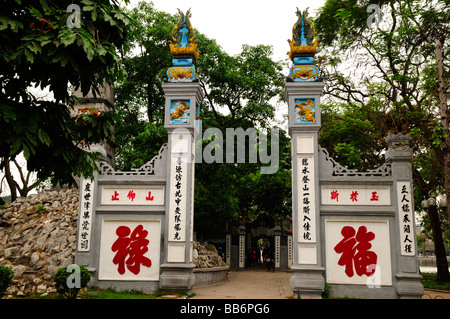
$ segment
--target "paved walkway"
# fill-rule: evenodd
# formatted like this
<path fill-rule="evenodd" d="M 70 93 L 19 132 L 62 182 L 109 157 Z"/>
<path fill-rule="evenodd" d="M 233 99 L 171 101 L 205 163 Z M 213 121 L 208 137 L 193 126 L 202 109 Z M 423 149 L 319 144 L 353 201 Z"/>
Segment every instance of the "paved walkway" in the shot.
<path fill-rule="evenodd" d="M 293 272 L 269 272 L 261 268 L 262 269 L 239 271 L 229 271 L 229 280 L 223 283 L 219 284 L 201 287 L 194 287 L 193 292 L 197 295 L 191 299 L 285 299 L 293 297 L 293 293 L 290 287 L 290 278 Z M 450 299 L 450 292 L 441 291 L 425 290 L 425 293 L 421 299 Z"/>
<path fill-rule="evenodd" d="M 284 299 L 292 297 L 293 293 L 290 287 L 290 282 L 291 272 L 269 272 L 263 269 L 255 269 L 257 270 L 234 271 L 229 271 L 229 281 L 220 284 L 202 287 L 194 287 L 193 292 L 197 295 L 191 299 Z"/>

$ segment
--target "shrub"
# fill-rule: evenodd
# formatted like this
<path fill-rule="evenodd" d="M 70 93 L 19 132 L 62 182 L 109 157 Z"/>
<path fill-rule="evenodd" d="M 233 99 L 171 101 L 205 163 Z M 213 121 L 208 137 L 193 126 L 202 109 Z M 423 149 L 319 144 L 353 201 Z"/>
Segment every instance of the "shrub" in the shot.
<path fill-rule="evenodd" d="M 330 297 L 330 291 L 332 287 L 326 283 L 324 287 L 324 291 L 322 292 L 321 297 L 324 299 L 329 299 Z"/>
<path fill-rule="evenodd" d="M 57 273 L 54 275 L 55 287 L 60 295 L 64 296 L 70 299 L 76 299 L 78 293 L 80 289 L 86 287 L 91 278 L 91 274 L 89 272 L 86 267 L 74 265 L 75 267 L 79 267 L 79 273 L 77 270 L 73 271 L 67 271 L 68 266 L 58 269 Z M 74 287 L 69 287 L 68 281 L 70 283 L 75 283 Z M 79 276 L 79 284 L 77 287 L 77 278 L 75 281 L 76 276 Z"/>
<path fill-rule="evenodd" d="M 14 273 L 12 269 L 8 267 L 2 266 L 0 266 L 0 294 L 4 293 L 6 290 L 10 285 L 14 276 Z"/>
<path fill-rule="evenodd" d="M 36 212 L 39 212 L 45 210 L 45 207 L 43 203 L 40 203 L 36 205 L 35 208 Z"/>

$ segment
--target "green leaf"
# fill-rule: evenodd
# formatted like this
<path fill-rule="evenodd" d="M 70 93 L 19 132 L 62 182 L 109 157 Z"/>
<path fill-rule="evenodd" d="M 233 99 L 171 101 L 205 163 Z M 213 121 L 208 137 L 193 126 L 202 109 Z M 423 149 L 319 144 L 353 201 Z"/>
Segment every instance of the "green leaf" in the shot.
<path fill-rule="evenodd" d="M 8 25 L 10 25 L 13 32 L 17 33 L 17 32 L 19 28 L 23 29 L 23 23 L 17 20 L 14 20 L 8 17 L 1 15 L 0 16 L 0 20 L 1 24 L 0 26 L 0 30 L 3 30 L 8 28 Z"/>
<path fill-rule="evenodd" d="M 16 139 L 18 140 L 15 140 L 13 144 L 12 143 L 10 150 L 10 154 L 8 155 L 13 155 L 17 153 L 20 149 L 22 144 L 22 140 L 20 139 Z"/>
<path fill-rule="evenodd" d="M 45 40 L 41 41 L 41 45 L 42 47 L 46 45 L 47 44 L 52 42 L 52 39 L 47 39 L 49 40 Z"/>
<path fill-rule="evenodd" d="M 49 7 L 47 1 L 45 0 L 40 0 L 40 3 L 44 12 L 48 12 L 49 11 Z"/>
<path fill-rule="evenodd" d="M 38 143 L 36 139 L 36 136 L 31 133 L 27 131 L 25 133 L 26 138 L 27 136 L 27 141 L 29 141 L 29 143 L 33 146 L 38 147 Z"/>
<path fill-rule="evenodd" d="M 87 57 L 89 61 L 93 61 L 92 60 L 95 54 L 95 51 L 91 48 L 89 48 L 86 53 L 87 53 Z"/>
<path fill-rule="evenodd" d="M 74 42 L 76 39 L 77 34 L 73 31 L 68 28 L 69 29 L 65 29 L 70 31 L 66 32 L 61 32 L 59 37 L 61 41 L 62 44 L 66 47 Z"/>
<path fill-rule="evenodd" d="M 97 11 L 95 8 L 92 12 L 92 20 L 95 21 L 97 20 Z"/>
<path fill-rule="evenodd" d="M 30 156 L 30 150 L 26 144 L 25 143 L 21 144 L 23 145 L 23 150 L 25 159 L 28 160 L 29 160 Z"/>
<path fill-rule="evenodd" d="M 25 55 L 26 56 L 28 61 L 31 63 L 35 62 L 34 61 L 34 57 L 32 53 L 30 53 L 32 52 L 25 49 L 24 51 Z"/>
<path fill-rule="evenodd" d="M 97 54 L 101 56 L 104 56 L 107 52 L 107 51 L 103 46 L 99 46 L 97 49 Z"/>
<path fill-rule="evenodd" d="M 38 131 L 38 136 L 41 142 L 49 146 L 51 145 L 51 140 L 49 136 L 44 130 L 40 129 Z"/>
<path fill-rule="evenodd" d="M 13 108 L 9 106 L 4 104 L 0 104 L 0 114 L 2 114 L 3 120 L 8 123 L 11 120 L 16 120 L 16 114 L 13 110 Z"/>
<path fill-rule="evenodd" d="M 29 50 L 36 54 L 41 52 L 41 46 L 36 43 L 38 42 L 34 41 L 31 41 L 28 46 Z"/>

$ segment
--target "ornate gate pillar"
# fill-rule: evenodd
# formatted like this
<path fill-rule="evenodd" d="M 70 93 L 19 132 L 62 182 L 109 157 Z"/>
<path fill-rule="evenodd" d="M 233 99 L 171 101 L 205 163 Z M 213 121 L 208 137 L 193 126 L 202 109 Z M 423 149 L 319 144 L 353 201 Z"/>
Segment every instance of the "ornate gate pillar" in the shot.
<path fill-rule="evenodd" d="M 196 280 L 192 270 L 195 266 L 192 259 L 193 241 L 193 228 L 195 152 L 194 142 L 199 128 L 198 116 L 199 112 L 199 104 L 202 99 L 202 91 L 198 82 L 194 64 L 199 54 L 196 50 L 196 37 L 190 21 L 190 10 L 184 15 L 180 10 L 180 20 L 173 30 L 170 48 L 173 58 L 173 66 L 167 70 L 168 83 L 162 84 L 166 96 L 165 111 L 165 127 L 168 132 L 168 151 L 169 161 L 167 167 L 166 218 L 163 262 L 161 266 L 160 287 L 164 289 L 191 290 Z"/>
<path fill-rule="evenodd" d="M 307 12 L 297 11 L 298 20 L 293 29 L 293 39 L 290 43 L 291 50 L 289 55 L 294 64 L 291 68 L 285 89 L 285 98 L 288 103 L 289 111 L 289 133 L 291 137 L 292 162 L 293 212 L 293 262 L 291 268 L 293 272 L 290 282 L 295 297 L 302 298 L 320 298 L 325 284 L 323 275 L 324 269 L 321 257 L 320 215 L 319 208 L 320 196 L 318 166 L 318 132 L 321 126 L 320 107 L 320 99 L 324 84 L 318 76 L 318 68 L 313 64 L 315 52 L 318 42 L 313 42 L 314 28 L 312 24 L 307 18 Z"/>

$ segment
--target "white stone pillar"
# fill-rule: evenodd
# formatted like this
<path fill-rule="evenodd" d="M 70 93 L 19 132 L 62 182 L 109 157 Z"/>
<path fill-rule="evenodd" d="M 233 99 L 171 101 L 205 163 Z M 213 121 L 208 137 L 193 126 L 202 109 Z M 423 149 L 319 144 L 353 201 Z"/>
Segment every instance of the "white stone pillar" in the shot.
<path fill-rule="evenodd" d="M 287 82 L 285 89 L 285 97 L 289 105 L 289 133 L 291 137 L 292 160 L 293 228 L 293 263 L 291 267 L 293 273 L 290 283 L 295 297 L 304 298 L 320 298 L 325 284 L 323 275 L 324 269 L 321 258 L 320 214 L 319 209 L 320 197 L 318 165 L 318 132 L 321 125 L 320 106 L 320 99 L 324 82 Z"/>
<path fill-rule="evenodd" d="M 168 153 L 169 157 L 166 190 L 166 214 L 163 262 L 161 266 L 160 287 L 166 289 L 190 290 L 194 284 L 195 278 L 193 274 L 194 265 L 192 259 L 193 233 L 193 218 L 194 202 L 193 204 L 195 165 L 195 138 L 198 133 L 198 121 L 196 117 L 198 113 L 199 104 L 202 99 L 202 94 L 199 82 L 189 83 L 164 83 L 163 87 L 166 97 L 165 126 L 168 132 Z"/>

